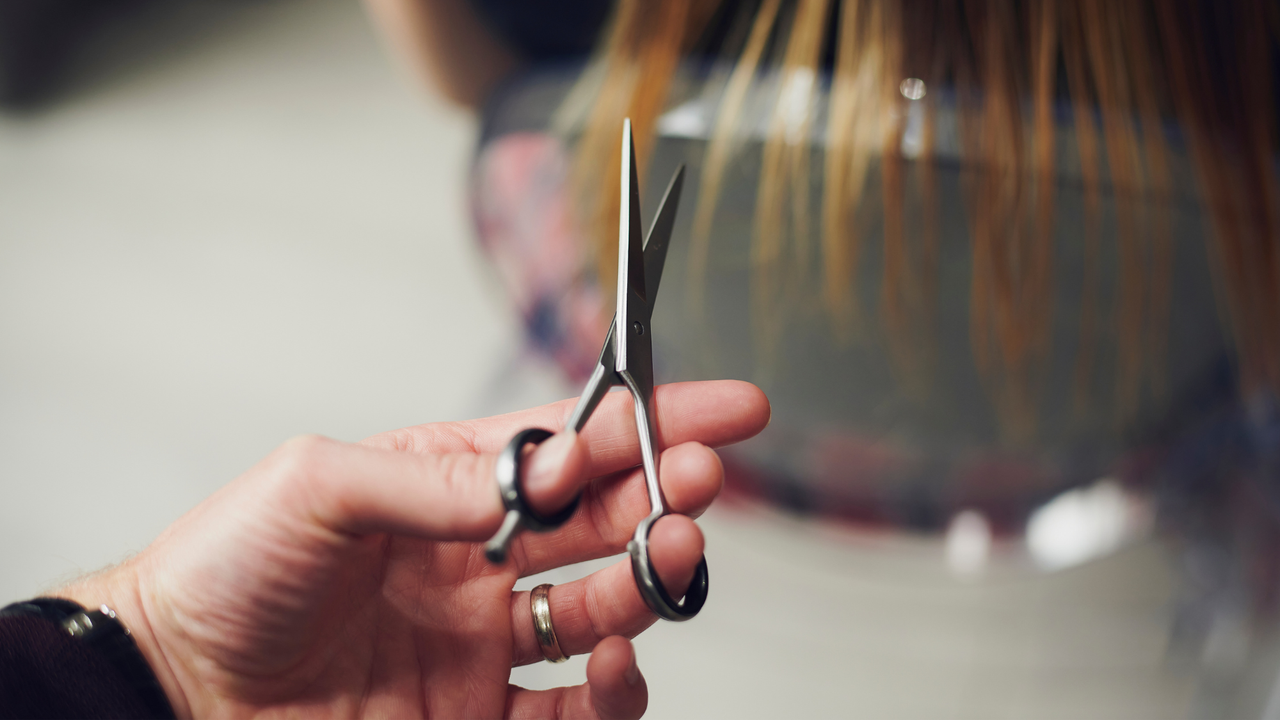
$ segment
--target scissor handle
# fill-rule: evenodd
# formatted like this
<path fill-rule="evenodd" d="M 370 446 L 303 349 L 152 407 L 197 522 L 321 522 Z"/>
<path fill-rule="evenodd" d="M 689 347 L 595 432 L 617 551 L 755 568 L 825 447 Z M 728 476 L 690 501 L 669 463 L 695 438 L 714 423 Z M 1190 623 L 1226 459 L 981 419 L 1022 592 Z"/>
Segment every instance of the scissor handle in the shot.
<path fill-rule="evenodd" d="M 535 511 L 525 496 L 521 471 L 524 461 L 523 448 L 529 444 L 538 445 L 552 436 L 553 432 L 540 428 L 528 428 L 517 433 L 499 455 L 496 467 L 496 476 L 502 501 L 507 511 L 502 526 L 486 545 L 486 556 L 492 563 L 499 564 L 505 561 L 508 545 L 520 528 L 527 528 L 536 532 L 545 532 L 558 528 L 571 518 L 578 506 L 581 498 L 580 491 L 567 506 L 551 515 L 542 515 Z"/>
<path fill-rule="evenodd" d="M 663 618 L 673 621 L 685 621 L 697 615 L 705 603 L 709 587 L 708 565 L 704 553 L 695 569 L 694 576 L 682 601 L 677 602 L 664 587 L 649 558 L 649 534 L 654 524 L 662 515 L 655 514 L 647 517 L 638 524 L 634 538 L 628 543 L 627 549 L 631 556 L 633 574 L 643 599 L 653 612 Z"/>

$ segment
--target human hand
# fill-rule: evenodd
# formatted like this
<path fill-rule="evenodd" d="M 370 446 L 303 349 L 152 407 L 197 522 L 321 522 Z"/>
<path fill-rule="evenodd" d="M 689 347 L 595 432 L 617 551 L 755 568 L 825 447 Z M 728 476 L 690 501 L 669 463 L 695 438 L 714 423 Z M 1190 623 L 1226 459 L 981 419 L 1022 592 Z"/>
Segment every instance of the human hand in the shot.
<path fill-rule="evenodd" d="M 517 536 L 504 566 L 490 565 L 480 544 L 496 530 L 504 512 L 493 477 L 496 455 L 516 431 L 528 427 L 563 427 L 573 400 L 483 420 L 432 424 L 393 431 L 354 445 L 312 436 L 292 440 L 181 518 L 144 551 L 120 566 L 86 578 L 58 593 L 91 608 L 108 603 L 130 629 L 180 716 L 245 715 L 265 712 L 379 716 L 637 718 L 645 711 L 648 693 L 628 641 L 656 620 L 636 589 L 628 558 L 583 579 L 554 587 L 549 598 L 556 632 L 565 654 L 591 653 L 585 685 L 534 692 L 508 684 L 511 667 L 540 661 L 527 592 L 512 592 L 516 579 L 567 564 L 622 552 L 638 521 L 649 512 L 629 394 L 610 393 L 580 436 L 565 432 L 539 445 L 529 463 L 526 491 L 539 512 L 554 512 L 582 488 L 584 501 L 572 519 L 555 532 Z M 747 383 L 724 381 L 662 385 L 655 394 L 662 491 L 675 512 L 700 515 L 720 489 L 724 472 L 712 447 L 737 442 L 759 432 L 769 420 L 768 402 L 760 391 Z M 651 557 L 663 582 L 677 598 L 687 587 L 703 548 L 703 536 L 688 516 L 663 517 L 651 534 Z"/>

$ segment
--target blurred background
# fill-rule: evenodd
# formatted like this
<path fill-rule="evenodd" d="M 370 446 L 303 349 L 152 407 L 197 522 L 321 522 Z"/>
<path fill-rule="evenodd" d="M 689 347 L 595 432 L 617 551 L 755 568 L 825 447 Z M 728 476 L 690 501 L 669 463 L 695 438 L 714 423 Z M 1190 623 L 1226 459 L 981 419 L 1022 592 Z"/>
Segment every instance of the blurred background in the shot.
<path fill-rule="evenodd" d="M 492 414 L 574 395 L 555 369 L 525 352 L 519 323 L 475 246 L 466 194 L 478 120 L 425 92 L 388 56 L 361 5 L 353 0 L 168 0 L 124 3 L 125 11 L 81 16 L 52 35 L 5 23 L 4 111 L 0 120 L 0 602 L 26 598 L 139 551 L 174 519 L 292 435 L 315 432 L 350 441 L 403 425 Z M 1273 697 L 1280 647 L 1271 636 L 1249 636 L 1241 623 L 1223 619 L 1199 657 L 1181 658 L 1171 638 L 1175 584 L 1169 553 L 1142 531 L 1115 540 L 1101 559 L 1042 572 L 1021 541 L 995 541 L 979 520 L 958 518 L 945 538 L 862 533 L 738 501 L 715 508 L 703 520 L 714 584 L 705 613 L 688 624 L 661 623 L 636 642 L 651 694 L 649 717 L 1154 718 L 1195 716 L 1280 717 L 1280 699 Z M 585 661 L 517 669 L 513 681 L 533 688 L 582 682 Z M 1073 499 L 1066 508 L 1117 508 L 1113 490 L 1103 485 Z M 579 577 L 592 568 L 580 566 L 525 580 L 519 587 Z M 23 2 L 0 5 L 12 20 Z"/>
<path fill-rule="evenodd" d="M 517 332 L 469 244 L 464 195 L 472 119 L 409 89 L 383 56 L 358 3 L 340 2 L 165 2 L 109 18 L 76 47 L 58 81 L 56 99 L 7 112 L 0 121 L 0 477 L 4 477 L 2 595 L 17 598 L 140 549 L 173 519 L 292 435 L 312 431 L 352 440 L 392 427 L 466 415 L 480 408 L 483 388 L 512 353 Z"/>

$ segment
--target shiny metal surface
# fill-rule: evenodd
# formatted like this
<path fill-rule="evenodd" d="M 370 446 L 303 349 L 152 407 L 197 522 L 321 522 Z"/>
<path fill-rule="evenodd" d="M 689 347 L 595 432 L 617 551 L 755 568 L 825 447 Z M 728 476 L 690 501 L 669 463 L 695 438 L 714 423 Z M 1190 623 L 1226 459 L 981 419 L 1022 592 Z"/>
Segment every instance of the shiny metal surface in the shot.
<path fill-rule="evenodd" d="M 580 432 L 611 386 L 625 386 L 632 395 L 643 470 L 652 512 L 640 523 L 628 548 L 637 585 L 648 606 L 660 617 L 677 621 L 695 616 L 706 600 L 708 577 L 705 557 L 700 561 L 684 602 L 676 602 L 663 587 L 648 557 L 648 536 L 654 522 L 668 513 L 658 477 L 656 420 L 651 407 L 654 388 L 651 321 L 683 183 L 684 167 L 677 169 L 665 193 L 648 234 L 642 239 L 640 228 L 640 202 L 630 119 L 624 122 L 622 152 L 617 309 L 594 370 L 565 428 Z M 549 430 L 531 429 L 515 436 L 498 463 L 497 476 L 507 514 L 501 527 L 486 546 L 486 554 L 495 564 L 505 561 L 507 545 L 521 529 L 550 530 L 567 520 L 580 496 L 553 518 L 536 517 L 524 499 L 519 469 L 521 448 L 528 442 L 538 443 L 550 436 Z"/>
<path fill-rule="evenodd" d="M 535 636 L 544 657 L 550 663 L 561 663 L 568 659 L 560 648 L 551 617 L 549 601 L 549 591 L 553 586 L 549 584 L 541 584 L 532 589 L 530 596 L 530 603 Z"/>
<path fill-rule="evenodd" d="M 539 428 L 530 428 L 517 433 L 500 454 L 496 464 L 495 473 L 506 514 L 499 530 L 486 544 L 486 557 L 497 565 L 505 561 L 508 547 L 515 534 L 525 527 L 540 533 L 560 526 L 574 514 L 580 499 L 580 493 L 567 505 L 555 513 L 545 516 L 538 513 L 528 504 L 523 495 L 522 487 L 518 481 L 525 458 L 522 451 L 525 445 L 542 443 L 553 435 L 550 431 Z"/>

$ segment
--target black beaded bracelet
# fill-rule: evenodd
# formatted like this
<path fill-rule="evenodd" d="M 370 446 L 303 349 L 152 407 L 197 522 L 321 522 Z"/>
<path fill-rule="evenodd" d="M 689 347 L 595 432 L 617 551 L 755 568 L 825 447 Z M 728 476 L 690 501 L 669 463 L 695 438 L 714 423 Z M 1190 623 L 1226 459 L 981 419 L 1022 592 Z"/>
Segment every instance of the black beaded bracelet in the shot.
<path fill-rule="evenodd" d="M 99 653 L 125 678 L 148 708 L 152 717 L 174 718 L 175 714 L 158 680 L 128 630 L 116 617 L 115 612 L 105 605 L 95 610 L 88 610 L 74 601 L 57 598 L 38 598 L 12 604 L 0 609 L 0 618 L 8 616 L 33 616 L 42 618 L 56 624 L 81 643 Z"/>

